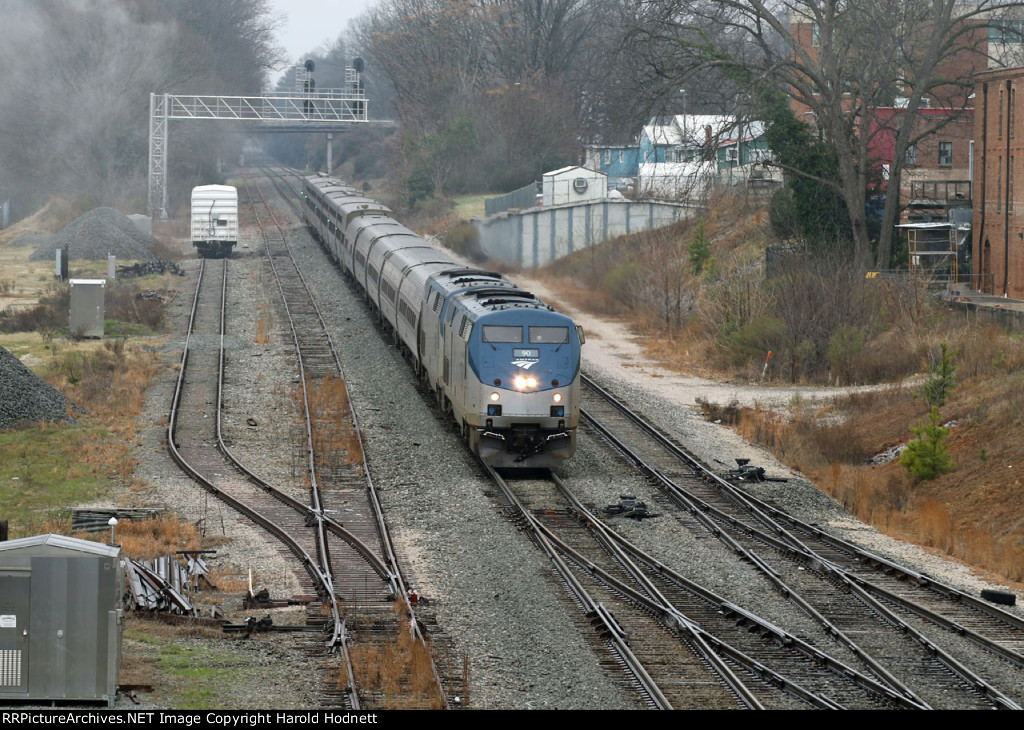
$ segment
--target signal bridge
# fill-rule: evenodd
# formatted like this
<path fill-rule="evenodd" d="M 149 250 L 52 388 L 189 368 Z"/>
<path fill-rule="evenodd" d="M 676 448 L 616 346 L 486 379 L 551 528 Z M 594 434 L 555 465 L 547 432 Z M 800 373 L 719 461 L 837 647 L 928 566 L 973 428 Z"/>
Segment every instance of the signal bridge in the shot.
<path fill-rule="evenodd" d="M 150 215 L 159 214 L 161 220 L 167 220 L 167 165 L 169 141 L 169 120 L 207 120 L 225 122 L 240 130 L 271 132 L 326 132 L 328 136 L 328 161 L 331 157 L 332 133 L 344 131 L 354 124 L 364 124 L 368 122 L 366 97 L 353 69 L 345 69 L 354 79 L 345 89 L 329 89 L 317 91 L 276 92 L 272 95 L 251 97 L 237 96 L 150 94 L 149 175 L 148 205 Z"/>

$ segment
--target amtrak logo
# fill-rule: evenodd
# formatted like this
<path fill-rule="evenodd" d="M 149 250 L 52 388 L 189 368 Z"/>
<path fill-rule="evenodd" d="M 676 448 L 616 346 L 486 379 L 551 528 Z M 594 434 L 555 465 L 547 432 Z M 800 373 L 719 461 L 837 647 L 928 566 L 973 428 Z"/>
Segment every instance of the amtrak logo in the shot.
<path fill-rule="evenodd" d="M 511 364 L 512 364 L 523 369 L 528 369 L 538 362 L 537 360 L 525 360 L 521 359 L 519 360 L 513 360 Z"/>

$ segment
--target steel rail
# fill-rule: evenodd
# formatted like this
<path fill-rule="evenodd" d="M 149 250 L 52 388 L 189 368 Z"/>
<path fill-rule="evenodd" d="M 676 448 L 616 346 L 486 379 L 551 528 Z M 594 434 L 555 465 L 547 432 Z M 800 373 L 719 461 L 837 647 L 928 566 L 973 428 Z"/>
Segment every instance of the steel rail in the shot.
<path fill-rule="evenodd" d="M 568 488 L 560 477 L 552 473 L 553 479 L 570 505 L 572 510 L 590 526 L 599 531 L 625 551 L 633 558 L 647 565 L 650 571 L 701 598 L 709 604 L 717 606 L 724 612 L 740 616 L 748 623 L 758 626 L 762 635 L 771 635 L 778 644 L 794 647 L 813 660 L 828 667 L 837 674 L 851 679 L 864 688 L 882 696 L 907 709 L 926 709 L 926 707 L 885 685 L 869 677 L 810 644 L 683 576 L 662 563 L 607 526 L 601 519 L 587 508 Z"/>
<path fill-rule="evenodd" d="M 714 536 L 756 568 L 786 598 L 819 623 L 826 632 L 865 663 L 877 677 L 916 704 L 928 708 L 928 703 L 877 660 L 798 592 L 789 586 L 756 552 L 741 545 L 720 523 L 742 531 L 751 536 L 756 534 L 753 528 L 679 488 L 672 479 L 647 464 L 623 443 L 602 424 L 591 417 L 581 407 L 581 417 L 631 463 L 658 483 L 670 498 L 696 518 L 698 522 Z M 798 555 L 815 564 L 819 562 L 786 542 L 767 534 L 761 534 L 760 539 L 787 556 Z"/>
<path fill-rule="evenodd" d="M 363 477 L 366 485 L 366 493 L 374 517 L 374 521 L 384 558 L 383 562 L 368 546 L 319 509 L 315 517 L 341 536 L 368 559 L 377 571 L 388 581 L 392 595 L 401 602 L 409 616 L 412 633 L 429 654 L 421 624 L 416 618 L 416 611 L 410 600 L 408 588 L 404 579 L 376 487 L 373 481 L 357 413 L 349 393 L 344 369 L 319 304 L 313 296 L 304 276 L 291 254 L 282 225 L 257 185 L 256 189 L 267 208 L 271 219 L 280 232 L 297 277 L 307 294 L 308 300 L 317 319 L 340 378 L 359 451 Z M 284 291 L 281 277 L 269 247 L 269 240 L 266 239 L 268 256 L 287 312 L 298 359 L 302 360 L 298 337 Z M 433 660 L 431 670 L 437 695 L 448 709 L 447 695 Z M 304 374 L 301 378 L 306 409 L 307 434 L 312 435 Z M 315 473 L 315 461 L 310 437 L 310 467 L 311 481 Z M 264 171 L 271 173 L 271 182 L 278 192 L 282 192 L 274 177 L 282 177 L 263 166 Z M 290 197 L 282 193 L 282 198 L 301 216 L 301 211 Z M 284 184 L 292 191 L 291 185 Z"/>
<path fill-rule="evenodd" d="M 968 607 L 1017 630 L 1024 631 L 1024 619 L 987 603 L 973 596 L 926 575 L 871 552 L 844 539 L 831 535 L 820 528 L 806 523 L 740 489 L 703 465 L 648 422 L 639 417 L 613 395 L 586 376 L 582 376 L 583 383 L 652 436 L 657 442 L 700 474 L 737 499 L 750 506 L 752 512 L 804 550 L 816 554 L 818 553 L 777 524 L 783 522 L 840 551 L 852 555 L 858 563 L 894 574 L 915 585 L 939 594 L 943 598 Z M 941 614 L 902 598 L 862 577 L 851 574 L 842 566 L 833 564 L 835 568 L 849 575 L 850 579 L 878 596 L 896 603 L 926 619 L 943 625 L 952 631 L 1020 666 L 1024 666 L 1024 654 L 1005 648 L 993 640 L 955 622 L 942 618 Z M 818 555 L 818 559 L 828 562 L 826 558 Z"/>
<path fill-rule="evenodd" d="M 633 564 L 623 547 L 629 543 L 609 529 L 572 496 L 562 480 L 553 473 L 549 477 L 570 503 L 579 506 L 588 526 L 599 533 L 599 540 L 616 560 L 637 582 L 646 596 L 639 594 L 579 554 L 559 539 L 545 525 L 538 525 L 559 548 L 605 582 L 651 610 L 659 613 L 701 644 L 703 650 L 726 655 L 752 673 L 761 677 L 814 705 L 824 709 L 842 709 L 833 700 L 811 691 L 773 670 L 704 629 L 672 604 L 643 572 Z M 744 615 L 754 623 L 770 628 L 771 633 L 779 638 L 781 642 L 800 641 L 744 610 Z M 648 562 L 654 562 L 652 558 L 630 544 L 630 551 Z M 832 659 L 830 663 L 845 672 L 855 671 Z M 882 693 L 888 698 L 898 698 L 898 694 L 887 688 Z M 865 677 L 865 686 L 882 687 Z M 805 651 L 817 661 L 821 652 Z M 921 705 L 907 701 L 905 706 L 921 709 Z M 751 692 L 748 701 L 758 702 Z"/>
<path fill-rule="evenodd" d="M 393 578 L 397 595 L 407 597 L 407 590 L 394 547 L 394 543 L 389 530 L 367 460 L 360 423 L 352 400 L 348 395 L 347 380 L 344 369 L 318 303 L 311 295 L 310 302 L 321 324 L 342 383 L 345 390 L 349 413 L 353 426 L 354 434 L 358 444 L 362 469 L 367 485 L 367 491 L 371 504 L 381 543 L 385 553 L 385 561 Z M 283 199 L 301 216 L 301 210 L 290 197 L 282 195 Z M 300 269 L 296 266 L 296 274 L 308 292 L 309 287 Z M 294 191 L 278 173 L 273 173 L 270 168 L 264 168 L 274 176 L 281 179 L 288 189 Z M 281 192 L 278 182 L 272 178 L 272 183 L 277 190 Z M 413 607 L 406 600 L 408 610 L 414 615 Z"/>
<path fill-rule="evenodd" d="M 730 495 L 760 521 L 767 520 L 767 526 L 781 538 L 776 538 L 734 518 L 686 491 L 658 470 L 648 465 L 619 440 L 603 425 L 581 408 L 581 416 L 601 434 L 612 441 L 615 448 L 665 487 L 667 492 L 708 527 L 711 514 L 754 537 L 771 545 L 789 557 L 800 556 L 842 584 L 880 617 L 912 638 L 962 680 L 1000 709 L 1021 709 L 1016 703 L 903 620 L 853 579 L 847 571 L 818 554 L 752 504 L 752 499 L 707 469 L 588 377 L 583 376 L 584 383 L 652 437 L 669 452 L 689 465 L 702 477 L 710 479 L 727 490 Z M 791 588 L 784 584 L 774 571 L 753 552 L 741 548 L 755 565 L 792 600 L 798 601 L 831 633 L 840 638 L 883 679 L 915 701 L 927 705 L 919 696 L 887 670 Z M 722 538 L 722 529 L 715 525 L 709 528 L 717 537 Z M 725 542 L 734 550 L 737 543 L 730 539 Z"/>
<path fill-rule="evenodd" d="M 530 528 L 531 533 L 552 562 L 557 572 L 569 588 L 573 596 L 583 607 L 587 615 L 596 617 L 603 626 L 612 649 L 620 658 L 633 675 L 641 689 L 656 709 L 673 709 L 672 705 L 629 647 L 624 632 L 604 609 L 603 605 L 594 600 L 576 578 L 573 572 L 558 555 L 548 536 L 533 516 L 525 508 L 505 481 L 490 465 L 480 460 L 481 467 L 494 481 L 505 498 L 525 519 Z"/>
<path fill-rule="evenodd" d="M 317 565 L 316 560 L 305 551 L 294 538 L 272 520 L 243 502 L 226 493 L 200 474 L 180 453 L 174 440 L 174 431 L 188 359 L 206 260 L 204 259 L 201 266 L 187 332 L 185 345 L 168 428 L 168 447 L 173 457 L 180 467 L 196 481 L 236 509 L 276 536 L 299 558 L 310 576 L 319 587 L 321 595 L 333 596 L 333 588 Z M 221 288 L 220 334 L 218 359 L 219 363 L 217 388 L 218 392 L 218 422 L 220 417 L 220 410 L 224 371 L 224 337 L 226 317 L 226 287 L 228 262 L 225 258 Z M 342 655 L 348 671 L 349 680 L 347 697 L 353 709 L 361 709 L 351 670 L 351 661 L 342 641 Z M 344 627 L 339 627 L 335 620 L 334 637 L 344 637 Z"/>
<path fill-rule="evenodd" d="M 266 233 L 265 226 L 253 201 L 249 181 L 244 182 L 257 223 L 261 231 L 288 321 L 299 371 L 299 380 L 301 387 L 306 442 L 305 447 L 307 466 L 307 475 L 310 480 L 310 495 L 313 502 L 312 509 L 315 521 L 320 565 L 324 575 L 324 582 L 329 588 L 328 598 L 331 604 L 331 610 L 335 625 L 334 633 L 328 645 L 331 649 L 344 639 L 344 620 L 333 585 L 333 579 L 326 528 L 324 522 L 324 515 L 316 469 L 309 400 L 304 361 L 292 313 L 281 283 L 281 279 L 270 251 L 270 240 Z M 261 203 L 269 209 L 269 206 L 260 192 Z"/>
<path fill-rule="evenodd" d="M 281 527 L 243 502 L 232 497 L 221 489 L 186 460 L 179 451 L 175 437 L 179 407 L 187 369 L 191 337 L 195 329 L 196 317 L 206 264 L 205 259 L 201 265 L 192 308 L 188 318 L 188 325 L 177 378 L 171 403 L 171 411 L 167 426 L 167 449 L 175 463 L 192 479 L 213 493 L 216 497 L 247 516 L 259 525 L 272 533 L 288 547 L 302 563 L 315 583 L 322 584 L 321 573 L 317 568 L 315 560 Z M 227 263 L 225 259 L 224 268 L 226 274 Z"/>

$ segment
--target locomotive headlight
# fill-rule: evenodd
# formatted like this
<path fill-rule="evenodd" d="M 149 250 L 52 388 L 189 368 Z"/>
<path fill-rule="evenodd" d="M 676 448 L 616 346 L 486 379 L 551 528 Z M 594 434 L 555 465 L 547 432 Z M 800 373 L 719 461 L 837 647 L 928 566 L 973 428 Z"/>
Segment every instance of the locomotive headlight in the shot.
<path fill-rule="evenodd" d="M 562 400 L 562 394 L 560 393 L 555 393 L 553 396 L 553 401 L 556 403 L 560 403 Z"/>
<path fill-rule="evenodd" d="M 529 377 L 523 376 L 516 376 L 512 382 L 517 390 L 523 390 L 536 388 L 538 384 L 537 378 L 530 376 Z"/>
<path fill-rule="evenodd" d="M 500 394 L 497 392 L 492 392 L 489 397 L 492 402 L 496 402 L 500 400 Z"/>

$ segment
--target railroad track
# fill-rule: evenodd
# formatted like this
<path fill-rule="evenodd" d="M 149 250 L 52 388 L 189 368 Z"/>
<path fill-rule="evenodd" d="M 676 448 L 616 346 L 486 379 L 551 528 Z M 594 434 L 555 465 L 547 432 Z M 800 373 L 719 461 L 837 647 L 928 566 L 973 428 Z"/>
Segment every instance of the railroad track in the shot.
<path fill-rule="evenodd" d="M 905 596 L 910 585 L 927 586 L 928 580 L 911 581 L 902 572 L 903 595 L 885 591 L 879 579 L 872 583 L 862 575 L 873 561 L 884 571 L 898 572 L 895 565 L 847 545 L 826 540 L 820 530 L 800 524 L 714 475 L 669 439 L 589 379 L 584 378 L 583 421 L 648 476 L 679 510 L 696 519 L 731 549 L 756 566 L 785 597 L 816 618 L 822 628 L 840 644 L 845 657 L 852 657 L 875 677 L 916 702 L 935 708 L 1018 708 L 1017 703 L 982 677 L 980 669 L 969 667 L 895 612 L 913 612 L 916 617 L 937 616 L 936 609 L 915 604 Z M 989 642 L 977 633 L 970 638 L 1006 659 L 1008 642 Z M 958 623 L 954 630 L 961 637 L 965 627 Z M 840 554 L 846 554 L 846 568 L 840 562 Z"/>
<path fill-rule="evenodd" d="M 363 683 L 360 690 L 364 696 L 373 691 L 375 707 L 444 707 L 447 703 L 440 681 L 401 574 L 379 500 L 363 452 L 356 415 L 350 404 L 341 363 L 320 311 L 290 251 L 285 227 L 256 182 L 245 186 L 274 273 L 297 358 L 298 378 L 305 422 L 307 475 L 311 515 L 345 540 L 340 549 L 332 546 L 329 560 L 335 588 L 354 645 L 362 647 L 365 665 L 390 648 L 404 654 L 405 671 L 410 674 L 426 665 L 429 677 L 400 677 L 401 692 L 383 686 L 385 680 L 379 677 L 372 688 Z M 416 640 L 410 644 L 402 639 L 411 626 Z M 376 675 L 375 667 L 366 667 L 365 675 Z M 356 666 L 357 675 L 365 668 Z M 402 610 L 395 611 L 395 600 Z"/>
<path fill-rule="evenodd" d="M 329 383 L 330 392 L 322 393 L 318 411 L 311 412 L 309 394 L 304 392 L 306 480 L 310 488 L 277 488 L 256 475 L 231 454 L 231 439 L 225 439 L 222 429 L 228 260 L 220 261 L 219 303 L 204 260 L 199 277 L 168 430 L 168 441 L 173 457 L 193 479 L 278 538 L 304 566 L 303 589 L 319 598 L 323 608 L 310 613 L 309 621 L 326 629 L 325 648 L 341 657 L 323 694 L 325 707 L 445 706 L 435 672 L 426 684 L 399 677 L 403 691 L 385 696 L 379 687 L 358 683 L 359 674 L 373 675 L 350 657 L 350 644 L 360 656 L 376 653 L 382 644 L 406 644 L 406 653 L 425 651 L 422 639 L 410 649 L 403 638 L 414 619 L 375 495 L 369 496 L 357 426 L 351 422 L 352 413 L 328 413 L 329 408 L 347 407 L 340 371 L 330 365 L 338 362 L 328 338 L 318 340 L 307 316 L 288 316 L 303 391 Z M 261 224 L 269 248 L 280 259 L 285 240 L 282 226 Z M 302 289 L 284 272 L 280 289 L 290 315 Z M 263 206 L 264 220 L 269 220 L 267 202 L 250 190 L 249 200 Z M 336 458 L 339 445 L 357 455 L 340 460 Z M 299 307 L 311 309 L 308 291 Z M 337 431 L 347 429 L 346 439 L 339 441 Z M 309 503 L 296 498 L 304 490 Z"/>
<path fill-rule="evenodd" d="M 704 516 L 715 515 L 706 525 L 768 574 L 773 574 L 779 591 L 791 596 L 800 608 L 814 613 L 826 632 L 836 639 L 834 667 L 818 676 L 813 672 L 805 673 L 799 661 L 776 674 L 775 683 L 792 681 L 793 686 L 819 685 L 807 695 L 821 697 L 823 702 L 854 707 L 891 706 L 942 707 L 1016 707 L 1015 703 L 915 630 L 896 614 L 903 611 L 894 599 L 880 597 L 867 577 L 836 569 L 836 559 L 828 557 L 824 547 L 808 550 L 807 539 L 790 534 L 795 531 L 767 505 L 752 507 L 743 494 L 718 488 L 711 474 L 697 473 L 695 465 L 677 455 L 666 455 L 664 446 L 651 447 L 649 434 L 629 446 L 645 453 L 642 458 L 627 449 L 621 449 L 633 463 L 652 462 L 651 473 L 668 482 L 695 482 L 686 509 Z M 700 626 L 721 614 L 784 647 L 791 641 L 769 624 L 718 597 L 703 595 L 700 586 L 682 590 L 683 576 L 674 576 L 668 585 L 658 585 L 675 602 L 697 601 L 685 610 L 699 615 L 699 605 L 718 605 L 711 618 L 696 619 Z M 841 674 L 854 664 L 863 668 L 853 689 L 835 683 L 829 671 Z M 649 580 L 665 583 L 664 568 L 653 558 L 634 555 L 634 559 L 659 575 Z M 578 598 L 579 579 L 562 578 L 582 605 L 599 605 L 590 598 Z M 562 549 L 548 545 L 564 563 L 574 562 Z M 830 686 L 844 698 L 841 702 L 828 698 Z M 811 657 L 818 649 L 807 647 L 795 652 Z M 601 632 L 607 637 L 615 635 L 614 622 Z M 774 658 L 769 666 L 784 666 L 786 658 Z M 783 574 L 793 574 L 788 585 L 777 577 Z M 595 564 L 594 557 L 583 557 L 582 564 Z M 538 539 L 538 543 L 551 543 L 550 538 Z M 1012 647 L 1012 636 L 1002 642 Z M 599 590 L 617 592 L 606 585 Z M 628 663 L 619 657 L 612 663 Z M 878 688 L 886 683 L 891 689 Z"/>
<path fill-rule="evenodd" d="M 551 473 L 523 478 L 504 477 L 486 469 L 506 497 L 516 519 L 550 555 L 562 579 L 589 620 L 650 705 L 663 708 L 794 707 L 842 708 L 834 697 L 843 697 L 847 706 L 859 708 L 919 707 L 913 702 L 780 629 L 678 575 L 610 531 L 574 497 L 563 481 Z"/>
<path fill-rule="evenodd" d="M 300 576 L 300 582 L 307 595 L 315 596 L 325 591 L 316 563 L 316 537 L 306 524 L 304 517 L 281 499 L 282 495 L 259 484 L 237 470 L 237 466 L 219 447 L 219 419 L 224 377 L 224 333 L 226 325 L 226 297 L 229 262 L 225 259 L 209 268 L 220 268 L 219 276 L 207 276 L 208 261 L 203 261 L 199 274 L 178 378 L 168 420 L 167 444 L 171 456 L 193 480 L 261 527 L 271 532 L 280 542 L 306 569 Z M 307 623 L 320 626 L 334 637 L 344 636 L 339 624 L 332 629 L 326 626 L 323 614 L 307 613 Z M 353 688 L 336 698 L 342 707 L 359 708 L 358 698 Z"/>

